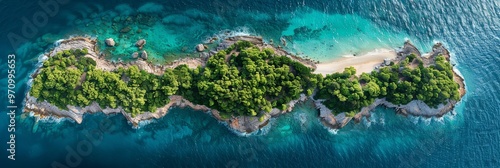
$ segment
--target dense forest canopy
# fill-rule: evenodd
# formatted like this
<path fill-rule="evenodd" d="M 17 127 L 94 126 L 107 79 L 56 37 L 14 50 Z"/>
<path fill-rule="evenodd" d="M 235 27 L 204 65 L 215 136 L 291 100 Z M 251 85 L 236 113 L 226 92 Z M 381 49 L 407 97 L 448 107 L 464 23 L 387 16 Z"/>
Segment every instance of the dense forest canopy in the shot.
<path fill-rule="evenodd" d="M 227 49 L 220 51 L 208 59 L 206 66 L 190 69 L 185 64 L 172 69 L 166 69 L 164 74 L 160 76 L 148 73 L 135 66 L 110 72 L 96 69 L 96 63 L 93 59 L 86 57 L 87 50 L 67 50 L 59 53 L 45 61 L 41 70 L 34 78 L 30 94 L 40 100 L 45 100 L 65 110 L 67 105 L 88 106 L 94 101 L 101 106 L 114 108 L 121 107 L 127 112 L 134 116 L 146 111 L 154 112 L 157 108 L 165 106 L 169 101 L 169 95 L 180 95 L 195 103 L 205 105 L 211 108 L 219 110 L 223 118 L 242 115 L 247 116 L 257 116 L 270 112 L 274 107 L 283 110 L 287 108 L 287 103 L 294 99 L 298 99 L 301 93 L 311 95 L 316 91 L 315 99 L 325 99 L 324 104 L 335 113 L 346 112 L 351 115 L 370 104 L 377 98 L 385 98 L 395 104 L 406 104 L 413 100 L 421 100 L 431 106 L 435 106 L 450 99 L 459 100 L 458 85 L 453 80 L 452 66 L 441 56 L 435 57 L 435 65 L 424 67 L 421 59 L 411 55 L 401 62 L 370 73 L 364 73 L 358 77 L 354 68 L 346 68 L 343 73 L 330 74 L 325 77 L 318 74 L 313 74 L 311 69 L 285 56 L 277 56 L 271 48 L 260 48 L 246 41 L 239 41 Z"/>
<path fill-rule="evenodd" d="M 112 72 L 95 69 L 96 62 L 90 58 L 84 56 L 88 51 L 75 50 L 58 53 L 45 62 L 41 71 L 35 78 L 30 94 L 40 100 L 45 100 L 65 110 L 67 105 L 86 106 L 96 101 L 101 106 L 114 108 L 121 107 L 134 116 L 146 111 L 152 112 L 168 103 L 170 95 L 181 95 L 187 99 L 198 104 L 206 105 L 211 108 L 218 109 L 223 117 L 229 117 L 233 115 L 239 115 L 256 116 L 262 112 L 270 112 L 272 108 L 286 109 L 288 102 L 299 97 L 301 93 L 312 94 L 317 84 L 321 79 L 320 75 L 311 74 L 311 69 L 284 56 L 276 56 L 272 49 L 260 49 L 249 42 L 241 41 L 224 51 L 219 52 L 208 59 L 206 67 L 199 67 L 195 69 L 191 69 L 184 65 L 179 66 L 174 69 L 167 69 L 161 77 L 141 70 L 136 66 L 132 66 L 126 69 L 121 68 Z"/>
<path fill-rule="evenodd" d="M 45 100 L 63 109 L 67 109 L 66 105 L 87 106 L 96 101 L 100 106 L 113 108 L 122 107 L 126 112 L 130 112 L 134 116 L 145 111 L 154 111 L 159 107 L 166 105 L 169 101 L 168 96 L 175 94 L 177 92 L 179 84 L 173 73 L 174 70 L 168 69 L 161 77 L 138 69 L 137 65 L 126 69 L 121 68 L 112 72 L 100 70 L 95 68 L 96 63 L 93 59 L 83 56 L 88 52 L 85 50 L 77 50 L 71 51 L 67 50 L 59 53 L 45 61 L 40 73 L 35 77 L 30 94 L 40 100 Z"/>
<path fill-rule="evenodd" d="M 261 112 L 270 112 L 272 108 L 285 109 L 289 101 L 299 98 L 301 93 L 307 93 L 311 95 L 314 89 L 321 78 L 320 75 L 311 74 L 311 69 L 285 56 L 276 56 L 273 50 L 268 48 L 260 49 L 249 42 L 245 41 L 241 41 L 224 51 L 220 51 L 209 59 L 205 67 L 196 69 L 189 70 L 192 85 L 190 88 L 184 87 L 179 90 L 186 90 L 180 93 L 184 97 L 196 103 L 206 105 L 211 108 L 218 109 L 223 117 L 228 117 L 231 115 L 237 115 L 256 116 Z"/>
<path fill-rule="evenodd" d="M 363 107 L 370 105 L 377 98 L 386 98 L 386 100 L 394 104 L 406 104 L 413 100 L 421 100 L 431 107 L 434 107 L 449 100 L 459 100 L 458 84 L 454 82 L 452 68 L 450 64 L 445 60 L 444 56 L 437 56 L 435 59 L 435 64 L 428 67 L 424 67 L 422 60 L 414 55 L 410 55 L 404 60 L 397 64 L 381 68 L 377 71 L 373 71 L 370 73 L 363 73 L 358 77 L 354 75 L 356 70 L 352 67 L 348 68 L 342 73 L 336 73 L 327 75 L 324 79 L 322 85 L 319 85 L 319 91 L 314 97 L 318 99 L 325 99 L 324 104 L 335 113 L 344 112 L 348 112 L 351 116 L 357 112 Z"/>

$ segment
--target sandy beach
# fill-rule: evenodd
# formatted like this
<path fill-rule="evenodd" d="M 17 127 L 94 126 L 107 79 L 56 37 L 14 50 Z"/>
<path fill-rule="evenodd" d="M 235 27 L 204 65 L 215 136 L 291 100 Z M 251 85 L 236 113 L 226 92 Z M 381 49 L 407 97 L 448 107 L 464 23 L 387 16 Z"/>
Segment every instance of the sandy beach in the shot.
<path fill-rule="evenodd" d="M 386 58 L 392 59 L 396 58 L 397 54 L 396 51 L 389 49 L 376 49 L 365 54 L 356 56 L 346 55 L 340 58 L 337 58 L 333 60 L 316 64 L 317 68 L 313 73 L 326 75 L 337 72 L 343 72 L 344 68 L 352 66 L 357 70 L 356 75 L 360 75 L 364 72 L 370 72 L 375 69 L 376 66 L 381 64 Z"/>

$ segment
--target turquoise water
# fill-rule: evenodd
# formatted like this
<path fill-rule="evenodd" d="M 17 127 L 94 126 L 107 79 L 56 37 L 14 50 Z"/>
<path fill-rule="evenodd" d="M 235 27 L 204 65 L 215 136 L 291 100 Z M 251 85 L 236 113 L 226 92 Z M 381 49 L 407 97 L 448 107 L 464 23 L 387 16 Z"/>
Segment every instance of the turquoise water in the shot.
<path fill-rule="evenodd" d="M 433 43 L 442 42 L 449 48 L 454 58 L 453 62 L 466 80 L 468 93 L 453 112 L 441 118 L 428 119 L 396 115 L 392 109 L 377 108 L 371 118 L 360 123 L 351 123 L 341 130 L 329 130 L 320 125 L 310 101 L 299 105 L 291 112 L 276 119 L 257 136 L 239 137 L 207 114 L 199 111 L 174 108 L 165 117 L 143 125 L 138 129 L 133 129 L 121 115 L 107 116 L 100 114 L 85 115 L 82 125 L 68 120 L 45 120 L 36 122 L 36 118 L 23 116 L 19 109 L 16 124 L 16 161 L 6 160 L 7 152 L 2 152 L 0 167 L 51 167 L 56 162 L 72 167 L 301 167 L 500 167 L 500 127 L 498 123 L 500 82 L 499 71 L 500 36 L 499 5 L 497 1 L 472 1 L 467 3 L 451 0 L 442 1 L 428 0 L 395 2 L 386 0 L 366 1 L 296 1 L 290 0 L 275 2 L 261 1 L 215 1 L 203 3 L 192 1 L 145 2 L 125 1 L 90 2 L 75 0 L 62 6 L 55 16 L 49 18 L 48 24 L 37 29 L 37 33 L 21 46 L 13 46 L 6 37 L 10 33 L 22 34 L 22 17 L 31 18 L 36 11 L 43 10 L 36 1 L 15 1 L 5 0 L 0 2 L 0 26 L 0 55 L 17 54 L 16 83 L 16 102 L 20 107 L 27 88 L 28 76 L 35 69 L 39 54 L 50 47 L 59 39 L 77 35 L 88 35 L 100 39 L 103 52 L 112 60 L 128 60 L 132 52 L 137 51 L 133 45 L 136 40 L 143 38 L 147 40 L 145 48 L 152 57 L 152 61 L 158 64 L 183 57 L 196 57 L 193 46 L 212 37 L 222 38 L 237 34 L 259 35 L 278 44 L 281 37 L 287 39 L 287 50 L 322 61 L 348 54 L 361 53 L 380 48 L 399 48 L 408 38 L 423 51 L 429 51 Z M 0 142 L 7 142 L 7 115 L 0 115 Z M 73 150 L 84 152 L 79 163 L 74 165 L 66 160 L 68 156 L 73 157 Z M 118 45 L 114 48 L 104 48 L 103 41 L 107 38 L 114 38 Z M 0 66 L 6 67 L 6 57 L 1 57 Z M 6 101 L 1 101 L 2 112 L 6 111 Z M 129 33 L 118 32 L 130 25 Z M 7 76 L 7 68 L 1 68 L 2 76 Z M 8 100 L 4 93 L 0 100 Z M 1 83 L 8 83 L 4 77 Z M 104 128 L 109 123 L 112 128 Z M 7 88 L 2 87 L 5 94 Z"/>
<path fill-rule="evenodd" d="M 402 40 L 411 37 L 405 33 L 395 32 L 381 28 L 364 18 L 355 14 L 331 14 L 309 8 L 299 8 L 295 14 L 285 14 L 281 17 L 289 19 L 289 25 L 282 33 L 285 38 L 292 40 L 291 45 L 286 47 L 301 56 L 308 56 L 314 59 L 322 61 L 345 55 L 359 54 L 381 48 L 387 48 L 391 49 L 401 45 Z"/>

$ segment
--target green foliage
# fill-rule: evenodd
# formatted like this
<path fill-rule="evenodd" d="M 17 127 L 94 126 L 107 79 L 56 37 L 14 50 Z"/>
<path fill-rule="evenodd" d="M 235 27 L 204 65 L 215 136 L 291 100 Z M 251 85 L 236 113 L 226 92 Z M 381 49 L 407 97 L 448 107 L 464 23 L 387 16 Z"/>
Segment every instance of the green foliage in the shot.
<path fill-rule="evenodd" d="M 55 105 L 65 109 L 67 104 L 75 104 L 76 106 L 77 101 L 73 100 L 70 95 L 75 95 L 76 91 L 75 90 L 79 81 L 82 71 L 78 69 L 70 69 L 66 70 L 58 67 L 51 68 L 46 68 L 41 71 L 34 80 L 32 89 L 31 89 L 29 94 L 42 100 L 46 100 L 53 103 Z"/>
<path fill-rule="evenodd" d="M 441 56 L 435 57 L 435 65 L 428 67 L 424 67 L 421 61 L 418 68 L 411 68 L 407 65 L 416 60 L 421 60 L 413 55 L 408 56 L 405 61 L 368 73 L 363 73 L 360 77 L 355 76 L 356 70 L 352 67 L 346 68 L 344 72 L 331 74 L 324 77 L 318 74 L 312 74 L 310 68 L 285 56 L 276 56 L 272 49 L 259 49 L 249 42 L 240 41 L 226 50 L 219 52 L 208 59 L 206 66 L 192 69 L 185 65 L 178 66 L 174 69 L 167 69 L 161 77 L 141 70 L 136 66 L 132 66 L 126 69 L 121 68 L 112 72 L 96 69 L 96 63 L 91 57 L 85 57 L 87 50 L 68 50 L 60 52 L 45 61 L 40 72 L 34 79 L 30 94 L 40 100 L 45 100 L 65 110 L 66 105 L 86 106 L 97 101 L 101 106 L 114 108 L 121 107 L 127 112 L 134 116 L 146 111 L 155 111 L 169 102 L 169 96 L 174 94 L 181 95 L 194 103 L 201 104 L 220 111 L 221 117 L 226 119 L 239 115 L 263 117 L 264 113 L 269 112 L 274 108 L 285 110 L 289 101 L 299 98 L 301 92 L 311 96 L 317 88 L 316 99 L 325 99 L 324 104 L 335 113 L 346 112 L 348 116 L 354 116 L 361 108 L 369 105 L 377 98 L 385 98 L 395 104 L 406 104 L 413 100 L 421 100 L 431 106 L 436 106 L 449 100 L 459 100 L 458 85 L 453 80 L 452 66 Z"/>
<path fill-rule="evenodd" d="M 396 67 L 402 66 L 402 70 L 391 68 L 390 70 L 386 67 L 371 75 L 379 78 L 378 84 L 386 87 L 387 95 L 386 94 L 387 100 L 395 104 L 406 104 L 415 99 L 424 101 L 427 104 L 432 107 L 442 103 L 446 103 L 447 99 L 458 100 L 458 85 L 453 80 L 453 74 L 451 65 L 445 61 L 443 56 L 439 56 L 435 58 L 435 66 L 426 67 L 420 66 L 414 69 L 411 69 L 406 66 L 403 66 L 411 57 L 411 55 L 407 57 L 407 61 L 403 61 L 400 65 L 396 65 Z M 393 80 L 393 78 L 397 78 L 399 80 Z M 391 76 L 389 78 L 387 81 L 387 76 Z"/>
<path fill-rule="evenodd" d="M 167 70 L 162 76 L 158 76 L 139 70 L 136 66 L 111 72 L 95 69 L 96 63 L 92 58 L 87 57 L 83 57 L 87 53 L 86 49 L 72 51 L 68 50 L 58 53 L 44 62 L 44 66 L 39 74 L 35 78 L 29 94 L 41 100 L 46 100 L 61 108 L 65 109 L 67 105 L 87 106 L 93 102 L 97 102 L 103 107 L 108 107 L 115 108 L 120 107 L 124 108 L 126 112 L 130 112 L 134 116 L 145 111 L 154 111 L 159 107 L 166 105 L 169 101 L 168 96 L 175 94 L 180 86 L 172 70 Z"/>
<path fill-rule="evenodd" d="M 319 90 L 316 96 L 317 99 L 326 99 L 324 103 L 328 108 L 332 109 L 333 113 L 346 112 L 350 112 L 350 113 L 359 111 L 360 108 L 368 105 L 372 103 L 373 99 L 367 96 L 366 93 L 375 94 L 379 94 L 379 90 L 378 86 L 373 86 L 375 82 L 370 82 L 370 87 L 362 88 L 355 74 L 356 72 L 354 68 L 350 67 L 345 69 L 343 73 L 338 73 L 330 74 L 325 77 L 323 81 L 323 85 L 319 87 Z"/>
<path fill-rule="evenodd" d="M 239 41 L 235 44 L 235 48 L 237 51 L 241 51 L 243 49 L 249 48 L 254 46 L 251 42 L 247 41 Z"/>
<path fill-rule="evenodd" d="M 231 50 L 221 51 L 208 60 L 205 68 L 199 68 L 199 75 L 189 75 L 183 74 L 178 76 L 185 78 L 187 76 L 192 80 L 193 86 L 185 92 L 178 93 L 192 102 L 203 104 L 218 110 L 225 115 L 236 115 L 257 116 L 262 112 L 269 112 L 274 108 L 287 108 L 286 103 L 294 99 L 297 99 L 301 93 L 311 94 L 318 83 L 318 76 L 311 74 L 311 70 L 303 65 L 294 61 L 287 57 L 279 56 L 275 56 L 273 50 L 267 49 L 261 50 L 250 43 L 239 41 L 231 48 L 240 52 L 236 55 L 228 55 L 228 53 L 235 53 Z M 189 72 L 186 68 L 185 73 Z M 229 57 L 228 61 L 225 60 Z"/>
<path fill-rule="evenodd" d="M 412 53 L 413 54 L 408 55 L 407 57 L 409 61 L 409 62 L 413 62 L 413 61 L 416 57 L 416 55 Z"/>
<path fill-rule="evenodd" d="M 358 78 L 354 76 L 355 72 L 354 68 L 348 68 L 342 73 L 337 73 L 326 76 L 322 84 L 318 86 L 319 91 L 315 98 L 327 100 L 323 103 L 335 113 L 344 112 L 352 113 L 372 103 L 375 98 L 387 98 L 388 101 L 394 104 L 406 104 L 413 100 L 421 100 L 430 106 L 434 107 L 449 100 L 459 100 L 458 85 L 453 80 L 453 74 L 451 65 L 441 55 L 435 58 L 435 66 L 426 67 L 422 66 L 412 69 L 408 67 L 408 64 L 415 59 L 420 60 L 415 56 L 409 55 L 406 60 L 392 66 L 382 68 L 369 74 L 364 73 Z"/>

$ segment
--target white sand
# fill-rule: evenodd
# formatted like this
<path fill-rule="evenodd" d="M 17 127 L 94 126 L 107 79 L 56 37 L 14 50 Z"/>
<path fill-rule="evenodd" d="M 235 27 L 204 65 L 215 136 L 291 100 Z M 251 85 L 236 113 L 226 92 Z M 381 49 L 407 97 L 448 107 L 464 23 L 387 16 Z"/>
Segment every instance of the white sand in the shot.
<path fill-rule="evenodd" d="M 337 72 L 343 72 L 345 68 L 352 66 L 356 69 L 356 75 L 360 75 L 364 72 L 368 73 L 374 70 L 376 66 L 380 65 L 386 59 L 392 59 L 396 58 L 397 54 L 394 50 L 386 49 L 378 49 L 373 51 L 372 51 L 362 55 L 357 56 L 347 55 L 341 58 L 337 58 L 333 60 L 317 64 L 316 63 L 317 68 L 313 73 L 326 75 Z"/>

